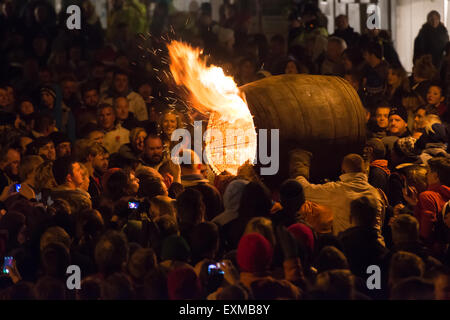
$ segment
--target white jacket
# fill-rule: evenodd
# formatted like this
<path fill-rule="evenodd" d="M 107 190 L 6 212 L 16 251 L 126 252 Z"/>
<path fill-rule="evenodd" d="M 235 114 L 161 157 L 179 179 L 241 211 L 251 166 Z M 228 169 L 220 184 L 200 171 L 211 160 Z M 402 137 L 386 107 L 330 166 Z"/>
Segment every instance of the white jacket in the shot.
<path fill-rule="evenodd" d="M 129 130 L 128 130 L 124 128 L 119 124 L 117 124 L 114 130 L 105 133 L 103 144 L 110 154 L 118 152 L 119 149 L 121 145 L 131 142 L 129 140 Z"/>
<path fill-rule="evenodd" d="M 340 175 L 340 181 L 334 182 L 330 182 L 323 184 L 310 184 L 307 179 L 302 176 L 295 177 L 303 186 L 306 200 L 327 206 L 333 210 L 334 217 L 333 222 L 333 232 L 335 235 L 353 226 L 350 222 L 350 205 L 351 201 L 364 196 L 372 197 L 376 199 L 378 206 L 377 224 L 376 227 L 379 232 L 379 236 L 382 243 L 381 229 L 384 218 L 384 210 L 381 197 L 377 190 L 368 183 L 368 176 L 364 173 L 348 173 Z"/>

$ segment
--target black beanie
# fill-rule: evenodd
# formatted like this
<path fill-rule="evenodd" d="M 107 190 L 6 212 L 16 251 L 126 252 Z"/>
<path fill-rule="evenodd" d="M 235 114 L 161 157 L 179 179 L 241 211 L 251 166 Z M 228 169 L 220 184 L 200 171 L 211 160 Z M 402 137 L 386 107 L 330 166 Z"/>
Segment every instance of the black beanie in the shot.
<path fill-rule="evenodd" d="M 400 106 L 398 107 L 396 107 L 392 108 L 389 114 L 389 118 L 390 117 L 393 115 L 397 115 L 403 119 L 407 124 L 408 120 L 408 113 L 404 107 Z"/>

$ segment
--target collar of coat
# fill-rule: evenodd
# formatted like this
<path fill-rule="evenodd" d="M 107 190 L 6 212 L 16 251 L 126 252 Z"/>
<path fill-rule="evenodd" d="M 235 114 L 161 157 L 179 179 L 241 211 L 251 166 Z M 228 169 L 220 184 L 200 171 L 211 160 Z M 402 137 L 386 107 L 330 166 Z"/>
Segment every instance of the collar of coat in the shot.
<path fill-rule="evenodd" d="M 355 180 L 361 180 L 368 181 L 368 177 L 365 173 L 361 172 L 356 172 L 358 173 L 347 173 L 343 174 L 339 177 L 341 181 L 346 182 L 352 181 Z"/>

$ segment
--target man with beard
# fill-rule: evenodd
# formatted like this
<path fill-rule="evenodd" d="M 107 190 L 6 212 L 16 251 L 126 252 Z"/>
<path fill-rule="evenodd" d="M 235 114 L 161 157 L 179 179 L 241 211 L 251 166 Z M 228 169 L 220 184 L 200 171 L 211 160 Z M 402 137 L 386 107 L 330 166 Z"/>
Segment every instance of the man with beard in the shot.
<path fill-rule="evenodd" d="M 0 161 L 0 189 L 2 192 L 4 188 L 10 185 L 13 181 L 17 181 L 18 179 L 20 160 L 21 160 L 20 153 L 16 149 L 9 147 L 11 148 L 6 148 L 2 151 Z"/>
<path fill-rule="evenodd" d="M 105 147 L 103 147 L 100 143 L 96 142 L 92 142 L 88 141 L 86 146 L 83 146 L 81 152 L 81 160 L 87 169 L 89 173 L 89 180 L 90 180 L 88 192 L 91 196 L 93 207 L 95 207 L 98 203 L 103 190 L 101 182 L 101 179 L 106 171 L 108 170 L 109 160 L 109 154 Z"/>
<path fill-rule="evenodd" d="M 154 168 L 156 171 L 162 165 L 165 159 L 163 152 L 163 145 L 162 141 L 160 137 L 156 135 L 149 135 L 146 139 L 144 143 L 144 151 L 141 160 L 143 166 Z"/>

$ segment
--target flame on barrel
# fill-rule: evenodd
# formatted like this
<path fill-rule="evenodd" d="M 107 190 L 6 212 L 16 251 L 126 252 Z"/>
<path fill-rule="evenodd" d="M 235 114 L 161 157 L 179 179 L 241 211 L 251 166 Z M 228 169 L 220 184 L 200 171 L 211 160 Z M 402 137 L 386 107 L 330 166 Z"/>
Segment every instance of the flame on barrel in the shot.
<path fill-rule="evenodd" d="M 253 162 L 256 155 L 256 131 L 251 113 L 245 101 L 232 77 L 226 76 L 221 68 L 213 65 L 207 66 L 206 61 L 200 57 L 201 53 L 200 49 L 191 47 L 183 42 L 173 41 L 168 46 L 170 58 L 170 69 L 176 84 L 185 86 L 189 91 L 194 102 L 194 108 L 203 113 L 209 113 L 209 119 L 205 139 L 205 152 L 208 162 L 216 174 L 226 171 L 235 175 L 239 167 L 247 161 Z"/>

